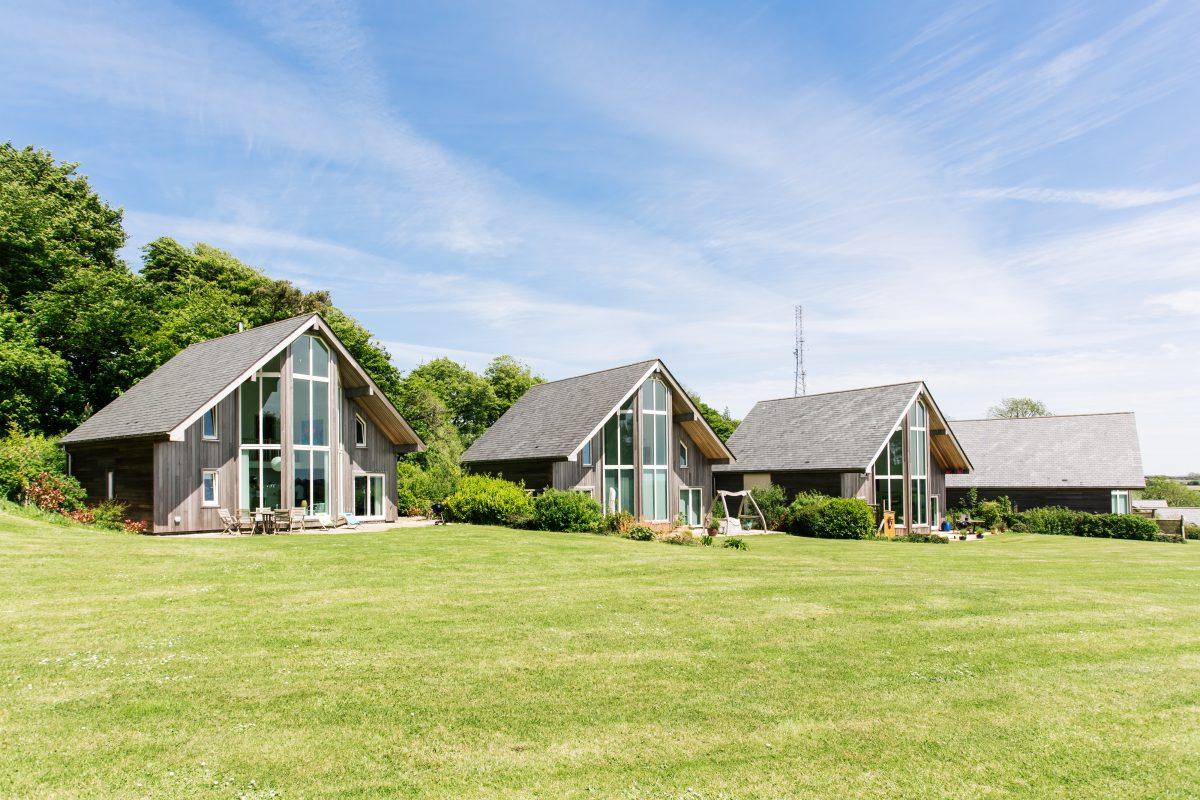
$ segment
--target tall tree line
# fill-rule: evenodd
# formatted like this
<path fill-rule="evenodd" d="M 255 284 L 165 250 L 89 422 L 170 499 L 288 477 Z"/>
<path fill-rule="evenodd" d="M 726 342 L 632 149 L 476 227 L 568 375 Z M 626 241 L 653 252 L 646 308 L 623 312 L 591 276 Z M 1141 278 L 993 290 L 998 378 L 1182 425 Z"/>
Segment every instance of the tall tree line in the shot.
<path fill-rule="evenodd" d="M 0 427 L 54 435 L 66 432 L 190 344 L 233 332 L 240 323 L 251 327 L 305 313 L 320 312 L 346 346 L 425 439 L 439 444 L 452 460 L 530 386 L 542 380 L 510 356 L 497 357 L 482 375 L 448 359 L 437 359 L 402 376 L 385 348 L 369 331 L 334 305 L 328 291 L 305 292 L 290 282 L 272 278 L 223 251 L 202 243 L 189 248 L 166 236 L 143 247 L 141 269 L 136 272 L 118 256 L 127 240 L 120 211 L 100 198 L 74 164 L 57 162 L 48 151 L 0 144 L 0 386 Z"/>

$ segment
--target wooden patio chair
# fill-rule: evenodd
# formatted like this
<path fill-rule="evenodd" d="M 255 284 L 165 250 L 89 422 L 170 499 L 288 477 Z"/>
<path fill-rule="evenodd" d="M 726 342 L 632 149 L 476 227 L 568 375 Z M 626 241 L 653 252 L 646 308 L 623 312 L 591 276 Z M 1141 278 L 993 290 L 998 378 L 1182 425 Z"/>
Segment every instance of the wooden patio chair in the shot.
<path fill-rule="evenodd" d="M 294 531 L 298 525 L 300 531 L 306 531 L 306 518 L 305 509 L 301 508 L 295 508 L 290 511 L 290 517 L 288 527 L 290 531 Z"/>
<path fill-rule="evenodd" d="M 291 532 L 293 520 L 292 511 L 284 509 L 278 509 L 273 511 L 273 528 L 276 533 L 283 531 Z"/>
<path fill-rule="evenodd" d="M 246 521 L 239 517 L 234 517 L 229 510 L 222 508 L 218 508 L 218 515 L 223 525 L 222 535 L 240 535 L 243 531 Z"/>

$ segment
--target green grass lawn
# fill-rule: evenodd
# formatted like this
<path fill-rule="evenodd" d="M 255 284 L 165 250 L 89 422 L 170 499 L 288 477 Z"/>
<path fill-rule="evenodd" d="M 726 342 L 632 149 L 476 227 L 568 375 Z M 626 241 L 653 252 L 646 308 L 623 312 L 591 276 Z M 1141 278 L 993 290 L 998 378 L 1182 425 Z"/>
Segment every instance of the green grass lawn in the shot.
<path fill-rule="evenodd" d="M 466 526 L 329 536 L 169 539 L 63 529 L 0 514 L 0 797 L 546 797 L 688 798 L 897 797 L 1179 798 L 1196 796 L 1200 779 L 1200 546 L 1015 535 L 947 546 L 753 537 L 748 552 Z"/>

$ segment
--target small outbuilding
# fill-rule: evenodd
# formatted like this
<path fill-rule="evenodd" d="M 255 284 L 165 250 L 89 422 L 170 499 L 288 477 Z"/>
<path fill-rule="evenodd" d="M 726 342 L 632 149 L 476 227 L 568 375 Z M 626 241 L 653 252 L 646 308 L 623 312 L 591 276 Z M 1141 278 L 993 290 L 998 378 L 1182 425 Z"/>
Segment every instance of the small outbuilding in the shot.
<path fill-rule="evenodd" d="M 1096 513 L 1130 513 L 1132 491 L 1146 487 L 1135 418 L 1132 412 L 1121 412 L 1006 419 L 954 420 L 953 427 L 976 467 L 970 474 L 947 475 L 948 500 L 952 507 L 959 503 L 974 488 L 982 500 L 1006 495 L 1020 509 L 1055 506 Z"/>

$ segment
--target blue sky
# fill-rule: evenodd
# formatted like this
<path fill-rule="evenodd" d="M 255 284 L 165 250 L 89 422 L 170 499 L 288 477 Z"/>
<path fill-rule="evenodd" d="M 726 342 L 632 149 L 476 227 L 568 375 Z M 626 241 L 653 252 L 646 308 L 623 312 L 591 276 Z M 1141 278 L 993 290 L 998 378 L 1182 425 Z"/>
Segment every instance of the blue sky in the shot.
<path fill-rule="evenodd" d="M 976 418 L 1003 395 L 1034 395 L 1059 413 L 1135 410 L 1148 471 L 1200 470 L 1200 63 L 1200 8 L 1193 2 L 883 3 L 528 3 L 78 4 L 17 0 L 0 27 L 0 136 L 79 162 L 106 199 L 125 208 L 132 264 L 141 245 L 160 234 L 216 244 L 279 277 L 324 289 L 386 341 L 402 369 L 444 353 L 479 368 L 495 353 L 513 353 L 552 379 L 657 355 L 711 403 L 743 414 L 756 400 L 791 394 L 792 303 L 806 306 L 810 392 L 923 378 L 950 417 Z"/>

